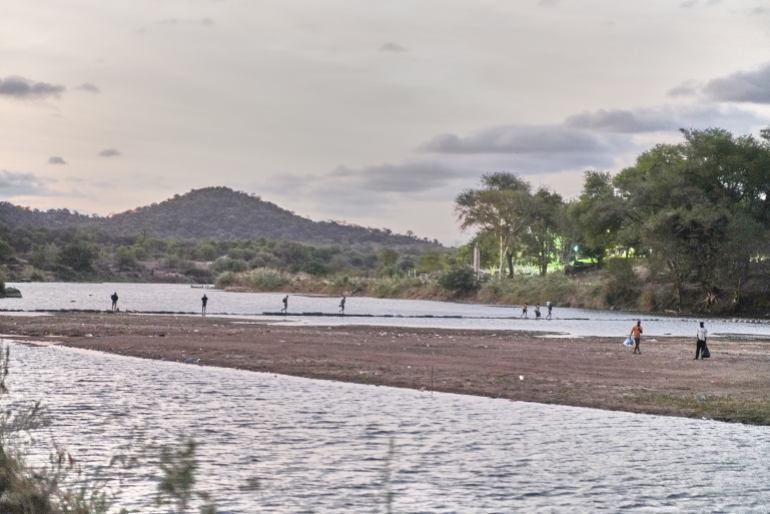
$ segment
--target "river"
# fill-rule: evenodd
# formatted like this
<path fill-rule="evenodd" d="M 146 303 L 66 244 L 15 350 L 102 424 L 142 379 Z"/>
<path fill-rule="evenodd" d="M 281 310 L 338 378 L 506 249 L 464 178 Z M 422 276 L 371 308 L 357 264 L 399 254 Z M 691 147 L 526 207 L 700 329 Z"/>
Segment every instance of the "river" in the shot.
<path fill-rule="evenodd" d="M 385 326 L 534 331 L 556 335 L 625 337 L 637 319 L 641 319 L 647 336 L 694 336 L 699 319 L 682 317 L 555 307 L 552 320 L 534 319 L 534 308 L 530 304 L 529 319 L 520 319 L 521 307 L 413 300 L 402 300 L 355 297 L 348 298 L 345 317 L 338 316 L 338 298 L 298 295 L 289 295 L 289 316 L 264 316 L 265 311 L 274 313 L 280 310 L 283 293 L 238 293 L 206 288 L 209 314 L 286 323 L 324 325 L 359 324 Z M 27 311 L 77 309 L 110 310 L 110 294 L 117 292 L 120 297 L 118 307 L 125 311 L 198 313 L 203 290 L 179 284 L 91 283 L 18 283 L 9 285 L 19 288 L 24 296 L 19 299 L 8 298 L 0 300 L 0 309 L 8 311 Z M 706 319 L 711 336 L 749 336 L 770 337 L 770 325 L 764 320 Z"/>
<path fill-rule="evenodd" d="M 770 428 L 605 411 L 333 382 L 139 359 L 57 347 L 31 347 L 13 344 L 11 353 L 10 398 L 15 404 L 42 400 L 54 424 L 37 435 L 41 443 L 53 439 L 66 446 L 86 469 L 105 465 L 121 445 L 138 444 L 131 434 L 170 443 L 184 432 L 200 442 L 199 488 L 213 493 L 223 513 L 284 512 L 385 512 L 390 494 L 393 512 L 764 512 L 770 504 Z M 120 493 L 120 504 L 147 512 L 165 512 L 153 505 L 152 465 L 131 470 L 103 469 L 102 473 Z M 43 459 L 47 453 L 38 451 L 33 457 Z"/>

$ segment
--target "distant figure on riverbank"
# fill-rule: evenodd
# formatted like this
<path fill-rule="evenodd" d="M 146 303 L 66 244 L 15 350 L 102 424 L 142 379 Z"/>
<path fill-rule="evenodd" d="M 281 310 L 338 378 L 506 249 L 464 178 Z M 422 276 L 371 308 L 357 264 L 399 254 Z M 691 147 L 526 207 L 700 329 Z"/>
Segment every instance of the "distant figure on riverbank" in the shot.
<path fill-rule="evenodd" d="M 547 314 L 546 319 L 551 320 L 552 318 L 552 314 L 553 304 L 549 301 L 547 301 L 546 304 L 547 310 Z"/>
<path fill-rule="evenodd" d="M 521 317 L 522 318 L 526 319 L 528 316 L 528 305 L 525 303 L 522 308 Z"/>
<path fill-rule="evenodd" d="M 346 298 L 347 297 L 343 294 L 339 304 L 339 313 L 344 314 L 345 310 Z"/>
<path fill-rule="evenodd" d="M 207 294 L 206 296 L 205 292 L 201 299 L 202 310 L 202 314 L 205 318 L 208 299 Z"/>
<path fill-rule="evenodd" d="M 539 320 L 541 316 L 541 313 L 539 304 L 537 304 L 534 311 L 535 313 L 536 319 Z"/>
<path fill-rule="evenodd" d="M 287 314 L 289 295 L 285 295 L 282 300 L 283 308 L 282 306 L 281 313 L 285 314 L 286 312 Z"/>
<path fill-rule="evenodd" d="M 704 325 L 703 320 L 698 324 L 700 325 L 697 331 L 696 338 L 696 352 L 694 360 L 698 360 L 700 355 L 701 360 L 708 357 L 706 342 L 708 332 Z"/>
<path fill-rule="evenodd" d="M 643 332 L 641 324 L 641 320 L 637 320 L 637 323 L 632 327 L 631 332 L 631 336 L 634 341 L 634 345 L 633 354 L 641 354 L 640 347 L 641 335 Z"/>
<path fill-rule="evenodd" d="M 110 296 L 112 303 L 111 308 L 112 312 L 114 312 L 118 311 L 117 303 L 119 298 L 117 292 L 115 292 Z"/>

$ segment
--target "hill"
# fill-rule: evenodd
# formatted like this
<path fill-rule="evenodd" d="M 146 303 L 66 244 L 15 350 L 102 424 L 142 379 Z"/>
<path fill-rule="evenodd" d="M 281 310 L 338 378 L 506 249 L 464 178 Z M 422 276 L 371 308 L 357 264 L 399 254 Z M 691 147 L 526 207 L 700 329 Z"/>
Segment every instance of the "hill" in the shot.
<path fill-rule="evenodd" d="M 368 228 L 329 221 L 319 222 L 300 216 L 256 196 L 223 187 L 209 187 L 190 191 L 158 203 L 106 217 L 86 216 L 63 209 L 40 211 L 14 206 L 6 202 L 0 203 L 0 223 L 9 228 L 19 227 L 36 228 L 92 228 L 116 236 L 146 235 L 166 239 L 227 241 L 232 240 L 259 239 L 282 240 L 318 244 L 334 244 L 400 247 L 434 245 L 427 240 L 405 235 L 392 234 L 389 230 Z"/>

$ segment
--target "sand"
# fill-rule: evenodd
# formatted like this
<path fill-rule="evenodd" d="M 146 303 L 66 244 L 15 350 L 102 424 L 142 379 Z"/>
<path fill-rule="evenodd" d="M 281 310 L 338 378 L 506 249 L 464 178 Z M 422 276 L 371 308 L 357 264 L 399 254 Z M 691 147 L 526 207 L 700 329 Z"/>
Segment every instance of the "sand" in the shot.
<path fill-rule="evenodd" d="M 218 366 L 323 379 L 430 390 L 538 402 L 657 414 L 700 417 L 770 425 L 770 342 L 750 339 L 712 339 L 709 343 L 712 359 L 694 361 L 695 341 L 678 338 L 644 338 L 641 355 L 634 355 L 620 343 L 622 338 L 545 338 L 532 333 L 493 331 L 396 328 L 351 326 L 337 327 L 279 326 L 274 324 L 208 317 L 135 315 L 119 313 L 64 313 L 38 317 L 0 316 L 0 333 L 13 337 L 145 358 L 179 361 L 190 364 Z"/>

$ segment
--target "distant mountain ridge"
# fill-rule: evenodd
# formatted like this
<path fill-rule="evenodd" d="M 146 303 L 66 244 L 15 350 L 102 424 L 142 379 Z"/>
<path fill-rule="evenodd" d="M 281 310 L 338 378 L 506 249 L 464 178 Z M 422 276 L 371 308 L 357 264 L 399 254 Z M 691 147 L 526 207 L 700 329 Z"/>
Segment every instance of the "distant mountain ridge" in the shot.
<path fill-rule="evenodd" d="M 0 202 L 0 223 L 11 228 L 19 226 L 50 229 L 89 228 L 104 231 L 114 236 L 134 236 L 143 234 L 165 239 L 213 240 L 271 239 L 320 244 L 331 244 L 395 246 L 423 246 L 437 243 L 407 235 L 392 234 L 388 229 L 375 229 L 329 221 L 317 222 L 293 213 L 259 197 L 225 187 L 206 187 L 153 204 L 106 217 L 81 215 L 65 209 L 42 211 L 15 206 L 7 202 Z"/>

